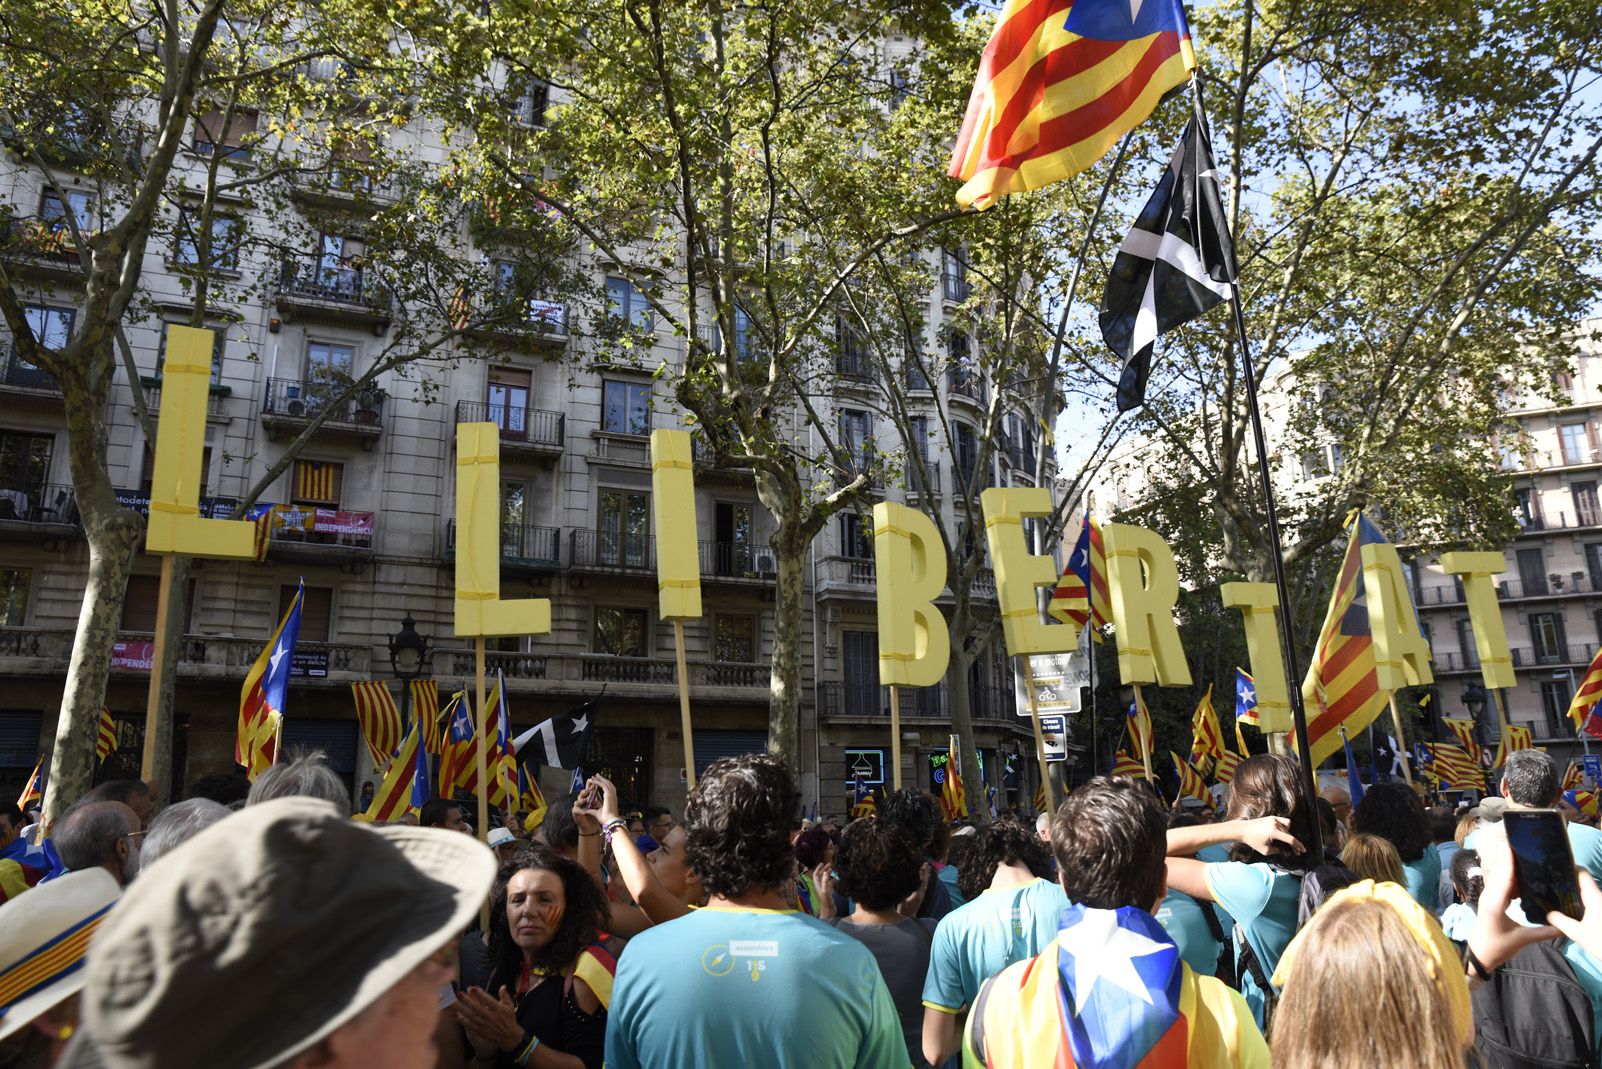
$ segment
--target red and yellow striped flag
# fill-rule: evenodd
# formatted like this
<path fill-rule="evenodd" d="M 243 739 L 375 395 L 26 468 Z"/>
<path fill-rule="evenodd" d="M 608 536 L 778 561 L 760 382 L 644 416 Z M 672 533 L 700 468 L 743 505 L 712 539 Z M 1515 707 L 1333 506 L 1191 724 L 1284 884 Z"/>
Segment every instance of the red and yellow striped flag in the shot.
<path fill-rule="evenodd" d="M 422 742 L 426 754 L 439 755 L 443 752 L 443 739 L 437 681 L 433 679 L 416 679 L 410 681 L 411 703 L 414 718 L 420 726 Z"/>
<path fill-rule="evenodd" d="M 405 731 L 399 711 L 387 685 L 381 681 L 365 681 L 351 684 L 359 726 L 373 762 L 374 772 L 388 769 Z"/>
<path fill-rule="evenodd" d="M 103 762 L 107 757 L 117 749 L 118 740 L 115 721 L 108 707 L 103 706 L 100 716 L 98 726 L 96 749 L 96 757 L 99 762 Z"/>
<path fill-rule="evenodd" d="M 1191 797 L 1204 802 L 1210 801 L 1205 778 L 1190 764 L 1182 759 L 1175 752 L 1169 751 L 1179 780 L 1179 790 L 1181 795 Z"/>
<path fill-rule="evenodd" d="M 1194 711 L 1192 723 L 1193 739 L 1189 762 L 1196 765 L 1200 758 L 1220 758 L 1226 749 L 1216 711 L 1211 702 L 1212 687 L 1210 683 L 1206 692 Z"/>
<path fill-rule="evenodd" d="M 1586 727 L 1587 716 L 1602 694 L 1602 648 L 1599 649 L 1571 701 L 1568 713 L 1577 733 Z"/>
<path fill-rule="evenodd" d="M 1185 83 L 1196 62 L 1180 0 L 1147 0 L 1144 4 L 1107 0 L 1008 0 L 982 57 L 962 127 L 950 161 L 949 174 L 965 183 L 956 195 L 959 205 L 986 208 L 1002 195 L 1038 188 L 1086 170 L 1148 116 L 1167 91 Z"/>
<path fill-rule="evenodd" d="M 1301 687 L 1309 713 L 1308 730 L 1311 763 L 1315 767 L 1342 747 L 1341 727 L 1350 737 L 1367 728 L 1386 707 L 1386 698 L 1378 686 L 1374 651 L 1362 571 L 1361 546 L 1386 542 L 1379 530 L 1359 511 L 1355 521 L 1312 662 Z"/>

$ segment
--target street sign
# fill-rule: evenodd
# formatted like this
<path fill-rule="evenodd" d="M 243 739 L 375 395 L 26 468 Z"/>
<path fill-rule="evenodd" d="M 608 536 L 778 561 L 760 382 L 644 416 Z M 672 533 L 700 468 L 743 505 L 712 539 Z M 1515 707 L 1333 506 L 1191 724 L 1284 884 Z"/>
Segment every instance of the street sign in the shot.
<path fill-rule="evenodd" d="M 1591 779 L 1594 784 L 1602 783 L 1602 756 L 1589 754 L 1583 756 L 1583 762 L 1586 773 Z"/>
<path fill-rule="evenodd" d="M 1036 705 L 1041 715 L 1078 713 L 1082 708 L 1082 688 L 1089 683 L 1088 661 L 1082 652 L 1075 652 L 1037 655 L 1026 658 L 1035 689 Z M 1025 718 L 1031 716 L 1027 683 L 1022 673 L 1015 672 L 1015 712 Z"/>
<path fill-rule="evenodd" d="M 1041 726 L 1047 762 L 1060 762 L 1066 760 L 1066 717 L 1062 715 L 1041 716 Z"/>

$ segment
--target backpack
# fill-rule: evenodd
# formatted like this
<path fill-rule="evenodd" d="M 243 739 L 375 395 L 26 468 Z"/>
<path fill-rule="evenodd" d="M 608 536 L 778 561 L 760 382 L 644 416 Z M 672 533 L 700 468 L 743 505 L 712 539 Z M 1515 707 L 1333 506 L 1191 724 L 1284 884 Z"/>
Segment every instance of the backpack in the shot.
<path fill-rule="evenodd" d="M 1299 880 L 1297 933 L 1324 902 L 1342 888 L 1359 882 L 1358 876 L 1345 866 L 1332 862 L 1327 862 L 1302 873 L 1273 866 L 1274 873 L 1293 877 Z M 1236 978 L 1251 975 L 1264 999 L 1264 1030 L 1265 1034 L 1277 1003 L 1277 993 L 1258 958 L 1246 938 L 1243 930 L 1238 923 L 1235 928 L 1239 949 L 1236 965 Z"/>
<path fill-rule="evenodd" d="M 1476 1034 L 1476 1046 L 1485 1069 L 1576 1069 L 1594 1064 L 1593 1005 L 1562 952 L 1567 940 L 1531 944 L 1493 974 L 1489 980 L 1472 993 L 1472 1013 Z"/>

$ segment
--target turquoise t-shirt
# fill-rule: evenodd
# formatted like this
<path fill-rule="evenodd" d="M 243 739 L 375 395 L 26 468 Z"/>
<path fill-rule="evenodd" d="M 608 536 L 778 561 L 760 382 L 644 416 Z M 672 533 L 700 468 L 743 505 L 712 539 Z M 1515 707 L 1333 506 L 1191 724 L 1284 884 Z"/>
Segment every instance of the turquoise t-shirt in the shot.
<path fill-rule="evenodd" d="M 1207 864 L 1204 871 L 1207 885 L 1215 901 L 1233 916 L 1261 965 L 1265 977 L 1272 977 L 1283 951 L 1296 932 L 1300 881 L 1296 876 L 1275 871 L 1271 866 L 1261 863 L 1224 862 Z M 1260 1028 L 1264 1023 L 1264 995 L 1248 971 L 1240 980 L 1240 990 L 1251 1007 Z"/>
<path fill-rule="evenodd" d="M 936 928 L 923 993 L 924 1006 L 954 1013 L 969 1005 L 985 980 L 1012 963 L 1039 954 L 1057 935 L 1061 913 L 1069 905 L 1065 894 L 1057 883 L 1038 878 L 1021 885 L 989 890 L 943 917 Z"/>
<path fill-rule="evenodd" d="M 1419 860 L 1404 863 L 1404 873 L 1407 889 L 1417 902 L 1433 914 L 1438 914 L 1440 909 L 1439 896 L 1439 884 L 1441 872 L 1441 860 L 1439 854 L 1432 844 L 1426 846 Z"/>
<path fill-rule="evenodd" d="M 796 911 L 707 907 L 651 928 L 632 939 L 619 959 L 606 1028 L 605 1062 L 609 1069 L 638 1069 L 645 1066 L 770 1066 L 785 1069 L 847 1069 L 910 1065 L 897 1012 L 873 955 L 864 944 Z"/>
<path fill-rule="evenodd" d="M 1174 941 L 1184 962 L 1198 975 L 1212 976 L 1216 971 L 1223 944 L 1214 935 L 1205 917 L 1201 903 L 1190 896 L 1170 888 L 1155 912 L 1155 917 Z M 1215 906 L 1215 915 L 1219 912 Z"/>

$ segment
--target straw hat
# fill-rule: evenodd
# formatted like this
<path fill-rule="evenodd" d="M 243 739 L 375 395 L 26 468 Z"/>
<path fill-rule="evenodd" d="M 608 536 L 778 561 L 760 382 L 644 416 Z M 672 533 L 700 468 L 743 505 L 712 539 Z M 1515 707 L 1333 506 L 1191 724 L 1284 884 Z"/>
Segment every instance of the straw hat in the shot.
<path fill-rule="evenodd" d="M 118 882 L 106 869 L 96 868 L 65 875 L 0 905 L 0 1041 L 11 1035 L 46 1011 L 82 989 L 85 982 L 84 959 L 91 939 L 122 892 Z"/>

